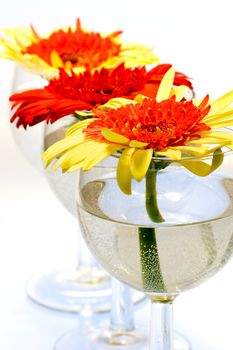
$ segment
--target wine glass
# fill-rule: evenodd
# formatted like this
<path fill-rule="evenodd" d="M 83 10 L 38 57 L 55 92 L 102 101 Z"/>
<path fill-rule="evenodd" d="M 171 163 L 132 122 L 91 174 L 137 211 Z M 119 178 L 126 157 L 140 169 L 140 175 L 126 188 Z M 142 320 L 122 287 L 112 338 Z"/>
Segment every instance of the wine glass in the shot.
<path fill-rule="evenodd" d="M 121 330 L 121 337 L 115 340 L 122 346 L 132 342 L 142 349 L 145 343 L 145 334 L 135 329 L 133 311 L 133 303 L 138 303 L 144 300 L 144 295 L 140 292 L 131 290 L 128 286 L 115 280 L 113 281 L 107 273 L 103 270 L 90 253 L 81 235 L 79 226 L 77 230 L 78 236 L 78 255 L 77 264 L 74 268 L 60 270 L 34 276 L 29 281 L 27 285 L 27 294 L 34 301 L 44 306 L 61 311 L 78 312 L 85 316 L 98 312 L 108 311 L 111 306 L 111 313 L 110 324 L 106 332 L 106 336 L 120 326 Z M 72 173 L 68 174 L 54 173 L 44 169 L 41 159 L 41 155 L 49 146 L 63 137 L 65 132 L 77 119 L 74 115 L 69 115 L 53 124 L 40 123 L 26 130 L 22 128 L 17 128 L 11 124 L 12 134 L 19 148 L 29 163 L 46 177 L 50 187 L 58 199 L 73 216 L 77 217 L 75 197 L 75 187 L 77 174 Z M 27 72 L 16 66 L 13 91 L 30 88 L 44 86 L 44 81 Z M 76 338 L 81 339 L 81 328 L 75 331 Z M 124 318 L 124 316 L 127 309 L 127 314 Z"/>
<path fill-rule="evenodd" d="M 136 291 L 132 291 L 127 285 L 120 283 L 116 280 L 112 281 L 110 277 L 99 265 L 90 253 L 82 237 L 78 227 L 78 256 L 77 267 L 55 271 L 50 273 L 37 275 L 30 279 L 27 285 L 27 293 L 32 300 L 44 306 L 62 311 L 78 312 L 84 315 L 90 315 L 94 312 L 100 312 L 107 311 L 111 308 L 111 312 L 110 325 L 106 331 L 105 336 L 105 340 L 113 331 L 114 335 L 114 343 L 125 347 L 130 342 L 132 342 L 142 349 L 145 344 L 146 338 L 143 332 L 135 329 L 133 303 L 138 303 L 144 300 L 143 294 Z M 77 118 L 72 115 L 57 121 L 55 124 L 45 124 L 41 127 L 36 129 L 32 128 L 28 130 L 12 128 L 12 132 L 15 139 L 20 146 L 20 150 L 25 153 L 27 160 L 41 172 L 46 178 L 52 190 L 59 200 L 72 215 L 76 216 L 75 189 L 77 174 L 72 173 L 68 174 L 62 174 L 58 171 L 54 173 L 41 169 L 42 163 L 39 155 L 52 144 L 62 138 L 67 128 L 71 126 L 73 122 L 77 122 Z M 80 329 L 75 330 L 75 338 L 81 340 Z M 121 327 L 121 337 L 116 337 L 117 331 Z M 33 138 L 37 143 L 33 145 Z"/>
<path fill-rule="evenodd" d="M 103 162 L 89 170 L 81 172 L 77 198 L 84 228 L 83 233 L 88 246 L 104 268 L 115 277 L 140 291 L 144 292 L 151 301 L 151 322 L 150 349 L 162 350 L 185 349 L 181 344 L 174 346 L 172 306 L 175 299 L 181 292 L 194 288 L 215 274 L 228 262 L 233 252 L 233 227 L 232 192 L 233 179 L 232 175 L 233 163 L 233 151 L 226 151 L 223 163 L 219 168 L 206 177 L 197 176 L 185 169 L 184 164 L 190 160 L 184 158 L 182 164 L 174 163 L 159 171 L 157 177 L 157 196 L 158 206 L 165 221 L 157 223 L 151 221 L 145 208 L 145 179 L 140 182 L 132 181 L 132 195 L 128 196 L 122 193 L 117 184 L 114 157 L 110 157 Z M 167 162 L 166 158 L 154 158 L 152 162 Z M 207 155 L 204 162 L 211 162 Z"/>
<path fill-rule="evenodd" d="M 86 312 L 91 306 L 91 312 L 100 312 L 109 310 L 111 301 L 111 281 L 109 276 L 95 261 L 81 238 L 78 243 L 78 260 L 77 264 L 78 268 L 64 269 L 58 271 L 54 271 L 33 276 L 28 282 L 26 288 L 28 296 L 34 301 L 44 306 L 61 311 L 80 312 L 85 304 Z M 48 179 L 49 186 L 72 215 L 76 216 L 75 199 L 71 200 L 71 194 L 77 177 L 73 173 L 68 177 L 62 177 L 62 183 L 57 172 L 55 178 L 45 170 L 42 161 L 41 156 L 45 148 L 45 144 L 53 140 L 48 141 L 47 134 L 58 129 L 63 130 L 56 134 L 57 139 L 64 131 L 64 118 L 56 127 L 55 124 L 49 126 L 44 122 L 38 124 L 25 130 L 23 127 L 18 128 L 13 124 L 11 124 L 11 131 L 13 138 L 23 155 L 30 164 L 44 176 Z M 12 89 L 13 92 L 29 89 L 44 87 L 48 82 L 35 74 L 31 73 L 16 65 Z M 70 120 L 65 122 L 65 126 L 72 122 L 72 118 L 67 118 Z M 83 283 L 79 284 L 80 280 Z"/>
<path fill-rule="evenodd" d="M 62 298 L 75 312 L 79 312 L 83 315 L 90 315 L 94 312 L 108 311 L 111 307 L 110 323 L 108 327 L 101 330 L 102 342 L 108 342 L 108 346 L 114 346 L 118 345 L 125 348 L 134 345 L 141 349 L 145 348 L 147 338 L 145 330 L 136 329 L 134 321 L 134 307 L 133 303 L 137 304 L 145 299 L 143 293 L 133 290 L 127 285 L 114 279 L 110 281 L 110 276 L 102 269 L 90 253 L 81 235 L 82 227 L 81 222 L 82 218 L 79 216 L 79 227 L 78 236 L 79 248 L 78 263 L 76 268 L 54 272 L 47 276 L 42 275 L 31 280 L 32 292 L 31 291 L 32 298 L 40 303 L 40 290 L 48 291 L 51 299 L 49 304 L 61 302 Z M 75 190 L 79 177 L 79 173 L 63 173 L 60 171 L 52 172 L 47 169 L 44 174 L 56 196 L 71 214 L 77 216 L 77 211 L 75 197 Z M 53 124 L 46 124 L 44 128 L 43 151 L 56 142 L 63 138 L 66 131 L 73 123 L 77 122 L 77 117 L 71 115 L 59 120 Z M 73 331 L 74 344 L 69 344 L 69 349 L 76 348 L 77 344 L 81 342 L 83 348 L 85 345 L 85 338 L 82 334 L 82 330 L 79 328 Z M 64 340 L 63 337 L 56 343 L 55 350 L 59 349 Z M 110 289 L 103 291 L 103 283 L 108 284 Z M 98 336 L 98 329 L 96 326 L 91 328 L 94 333 Z M 87 334 L 87 330 L 84 326 L 84 334 Z M 74 303 L 71 306 L 69 299 Z M 34 292 L 39 291 L 36 296 Z M 99 293 L 96 299 L 96 292 Z M 50 283 L 47 282 L 49 277 Z"/>
<path fill-rule="evenodd" d="M 29 282 L 27 286 L 27 292 L 31 299 L 44 306 L 61 311 L 80 312 L 89 312 L 89 313 L 106 311 L 110 309 L 111 297 L 111 281 L 110 277 L 99 265 L 90 253 L 82 238 L 79 228 L 77 230 L 78 238 L 77 253 L 77 265 L 73 267 L 36 275 Z M 52 173 L 48 170 L 43 170 L 43 174 L 46 178 L 51 189 L 58 199 L 69 212 L 76 217 L 76 212 L 75 199 L 73 193 L 75 185 L 77 174 L 67 174 L 64 176 L 58 172 Z M 66 130 L 73 122 L 78 120 L 73 116 L 68 116 L 52 124 L 44 124 L 40 153 L 41 154 L 51 145 L 63 137 Z"/>

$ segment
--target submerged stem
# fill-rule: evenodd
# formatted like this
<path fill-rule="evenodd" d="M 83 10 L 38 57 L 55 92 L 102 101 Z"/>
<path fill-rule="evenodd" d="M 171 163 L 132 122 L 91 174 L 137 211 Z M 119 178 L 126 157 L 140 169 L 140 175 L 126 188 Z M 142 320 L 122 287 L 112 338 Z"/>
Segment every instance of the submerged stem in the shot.
<path fill-rule="evenodd" d="M 162 293 L 166 291 L 159 260 L 159 251 L 157 241 L 156 232 L 154 227 L 139 227 L 138 231 L 139 235 L 140 253 L 141 266 L 143 287 L 145 291 L 149 292 L 153 292 Z M 159 223 L 163 222 L 164 220 L 159 210 L 157 200 L 156 181 L 158 172 L 168 166 L 171 162 L 163 161 L 155 163 L 152 161 L 148 170 L 146 174 L 146 187 L 145 202 L 147 213 L 151 221 Z"/>
<path fill-rule="evenodd" d="M 153 228 L 139 227 L 139 233 L 140 253 L 141 267 L 142 275 L 143 289 L 147 292 L 165 292 L 165 286 L 160 266 L 158 246 L 157 243 L 155 229 Z"/>

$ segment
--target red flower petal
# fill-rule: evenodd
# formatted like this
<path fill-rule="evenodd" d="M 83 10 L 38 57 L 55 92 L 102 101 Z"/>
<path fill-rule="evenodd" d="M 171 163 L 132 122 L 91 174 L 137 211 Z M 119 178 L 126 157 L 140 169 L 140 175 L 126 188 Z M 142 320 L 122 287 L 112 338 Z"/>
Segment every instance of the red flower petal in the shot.
<path fill-rule="evenodd" d="M 122 64 L 112 70 L 104 69 L 99 71 L 91 72 L 88 70 L 76 76 L 73 72 L 70 76 L 64 69 L 60 69 L 60 74 L 59 79 L 52 79 L 45 88 L 26 91 L 12 95 L 10 101 L 14 102 L 12 109 L 17 108 L 11 119 L 13 123 L 18 117 L 17 126 L 23 125 L 25 127 L 28 125 L 32 126 L 43 120 L 53 122 L 69 114 L 73 114 L 77 110 L 89 110 L 96 106 L 104 104 L 113 98 L 122 97 L 133 99 L 136 95 L 141 94 L 151 98 L 155 98 L 161 79 L 171 65 L 162 65 L 155 68 L 147 73 L 145 67 L 140 67 L 132 69 L 126 68 Z"/>
<path fill-rule="evenodd" d="M 130 140 L 136 140 L 140 142 L 144 142 L 148 144 L 147 148 L 151 148 L 160 151 L 165 150 L 170 146 L 185 145 L 190 139 L 199 138 L 201 132 L 211 129 L 201 120 L 209 113 L 209 106 L 206 108 L 206 97 L 200 106 L 196 107 L 191 101 L 186 101 L 176 102 L 174 95 L 172 98 L 157 103 L 156 100 L 144 99 L 142 104 L 130 105 L 106 112 L 98 110 L 97 114 L 98 120 L 92 122 L 85 130 L 86 135 L 99 141 L 106 141 L 101 132 L 102 128 L 106 128 L 126 137 Z"/>
<path fill-rule="evenodd" d="M 69 99 L 59 99 L 58 96 L 51 93 L 45 89 L 38 89 L 36 90 L 26 91 L 22 93 L 15 94 L 10 97 L 10 101 L 15 101 L 12 107 L 14 108 L 18 105 L 20 105 L 11 118 L 11 122 L 17 121 L 16 125 L 18 128 L 21 124 L 25 129 L 28 125 L 32 126 L 41 122 L 45 120 L 53 123 L 58 119 L 67 115 L 73 114 L 75 110 L 80 110 L 90 109 L 92 106 L 88 103 L 84 101 Z"/>

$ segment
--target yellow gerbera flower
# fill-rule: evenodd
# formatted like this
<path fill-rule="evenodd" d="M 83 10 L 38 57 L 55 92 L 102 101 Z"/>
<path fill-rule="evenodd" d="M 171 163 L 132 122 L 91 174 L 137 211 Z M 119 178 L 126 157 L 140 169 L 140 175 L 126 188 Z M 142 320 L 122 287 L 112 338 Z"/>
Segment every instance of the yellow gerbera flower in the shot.
<path fill-rule="evenodd" d="M 72 70 L 76 73 L 84 72 L 86 69 L 109 68 L 113 68 L 122 63 L 125 63 L 127 67 L 133 67 L 146 64 L 159 63 L 158 57 L 153 54 L 152 48 L 142 45 L 122 42 L 119 37 L 122 31 L 119 31 L 106 35 L 100 33 L 87 31 L 82 28 L 78 18 L 75 28 L 71 28 L 59 29 L 43 37 L 38 34 L 33 27 L 27 28 L 4 29 L 0 38 L 0 57 L 12 60 L 22 65 L 27 69 L 32 70 L 49 79 L 58 74 L 58 69 L 63 68 L 68 71 Z"/>
<path fill-rule="evenodd" d="M 228 108 L 233 101 L 233 90 L 213 102 L 209 102 L 208 95 L 201 101 L 194 100 L 188 101 L 182 98 L 187 91 L 187 87 L 181 86 L 173 88 L 175 71 L 172 66 L 165 75 L 158 90 L 155 100 L 139 95 L 133 101 L 122 98 L 113 99 L 104 105 L 94 110 L 94 117 L 77 123 L 68 130 L 65 138 L 51 146 L 44 154 L 43 158 L 47 166 L 56 158 L 61 157 L 54 163 L 53 170 L 61 165 L 63 171 L 73 171 L 79 169 L 87 170 L 114 153 L 118 152 L 119 158 L 117 172 L 117 180 L 122 191 L 127 194 L 131 194 L 131 179 L 133 178 L 139 181 L 143 179 L 152 163 L 156 164 L 158 171 L 162 161 L 166 160 L 166 166 L 172 162 L 178 162 L 197 175 L 206 176 L 216 169 L 223 161 L 222 147 L 233 149 L 233 133 L 222 129 L 233 125 L 233 109 Z M 203 161 L 202 157 L 207 157 L 209 161 Z"/>

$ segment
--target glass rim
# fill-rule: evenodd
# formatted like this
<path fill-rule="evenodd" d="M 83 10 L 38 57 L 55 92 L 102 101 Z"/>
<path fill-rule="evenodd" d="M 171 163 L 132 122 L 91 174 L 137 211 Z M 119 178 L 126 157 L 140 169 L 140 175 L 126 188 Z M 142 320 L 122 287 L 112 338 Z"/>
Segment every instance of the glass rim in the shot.
<path fill-rule="evenodd" d="M 211 160 L 213 157 L 213 153 L 208 154 L 203 156 L 187 155 L 182 156 L 181 158 L 176 160 L 163 156 L 152 156 L 152 161 L 157 162 L 170 162 L 172 163 L 177 162 L 188 161 L 192 160 L 192 161 Z M 233 154 L 233 150 L 227 149 L 224 151 L 222 151 L 224 157 Z M 120 157 L 120 151 L 116 152 L 110 156 L 119 159 Z M 221 148 L 219 147 L 219 149 L 223 149 Z"/>

